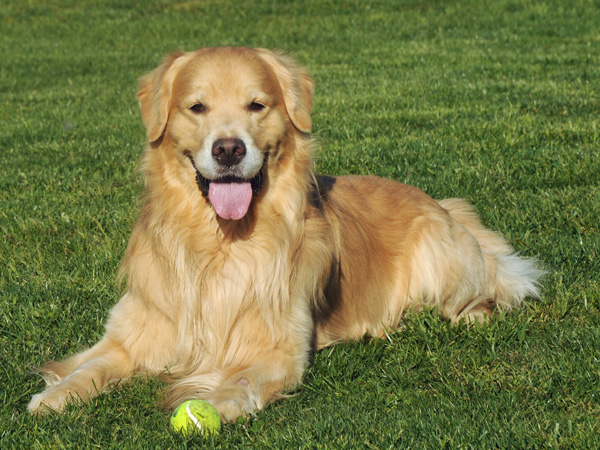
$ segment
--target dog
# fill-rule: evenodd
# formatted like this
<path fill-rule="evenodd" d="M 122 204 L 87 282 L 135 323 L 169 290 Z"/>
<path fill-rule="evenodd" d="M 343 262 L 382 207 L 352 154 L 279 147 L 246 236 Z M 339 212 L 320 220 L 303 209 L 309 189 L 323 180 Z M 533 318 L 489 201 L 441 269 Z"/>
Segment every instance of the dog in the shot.
<path fill-rule="evenodd" d="M 170 408 L 188 399 L 203 399 L 213 404 L 225 422 L 258 411 L 297 387 L 315 349 L 366 336 L 381 337 L 398 326 L 406 309 L 433 308 L 451 321 L 486 321 L 497 311 L 520 307 L 525 297 L 537 297 L 540 272 L 533 261 L 517 256 L 503 238 L 483 226 L 471 206 L 461 199 L 434 200 L 419 189 L 375 176 L 316 176 L 312 167 L 313 141 L 310 136 L 313 82 L 307 71 L 285 54 L 263 49 L 219 47 L 169 55 L 159 67 L 140 79 L 138 97 L 148 140 L 142 162 L 146 188 L 145 201 L 126 250 L 120 274 L 126 281 L 126 292 L 111 310 L 104 337 L 94 346 L 61 362 L 50 362 L 39 370 L 49 386 L 30 400 L 29 412 L 61 411 L 72 399 L 88 400 L 117 381 L 138 373 L 163 374 L 171 382 L 164 399 Z"/>

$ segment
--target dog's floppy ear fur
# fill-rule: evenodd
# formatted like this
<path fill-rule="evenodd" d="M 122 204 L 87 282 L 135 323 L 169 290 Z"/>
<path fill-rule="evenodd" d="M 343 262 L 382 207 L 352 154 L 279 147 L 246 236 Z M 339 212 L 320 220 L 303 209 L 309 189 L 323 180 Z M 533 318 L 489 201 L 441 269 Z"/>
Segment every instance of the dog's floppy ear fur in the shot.
<path fill-rule="evenodd" d="M 310 115 L 312 104 L 314 85 L 313 81 L 307 71 L 299 66 L 293 59 L 285 55 L 265 49 L 257 49 L 258 54 L 270 65 L 277 77 L 283 94 L 286 109 L 292 122 L 297 129 L 305 133 L 310 132 L 312 124 Z"/>
<path fill-rule="evenodd" d="M 139 100 L 142 118 L 147 130 L 147 136 L 150 142 L 154 142 L 160 138 L 164 132 L 167 124 L 171 103 L 173 82 L 180 66 L 183 62 L 185 53 L 181 52 L 169 54 L 160 66 L 148 74 L 140 78 L 137 96 Z"/>

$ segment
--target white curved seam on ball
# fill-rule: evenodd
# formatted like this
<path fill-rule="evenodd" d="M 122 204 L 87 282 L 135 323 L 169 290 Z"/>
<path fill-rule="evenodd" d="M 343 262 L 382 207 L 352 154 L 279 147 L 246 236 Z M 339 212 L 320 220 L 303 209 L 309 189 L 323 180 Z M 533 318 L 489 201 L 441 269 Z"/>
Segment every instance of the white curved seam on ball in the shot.
<path fill-rule="evenodd" d="M 202 426 L 198 420 L 192 413 L 190 410 L 190 403 L 189 403 L 187 404 L 186 405 L 186 412 L 188 416 L 196 426 L 197 427 L 201 430 L 202 430 Z"/>

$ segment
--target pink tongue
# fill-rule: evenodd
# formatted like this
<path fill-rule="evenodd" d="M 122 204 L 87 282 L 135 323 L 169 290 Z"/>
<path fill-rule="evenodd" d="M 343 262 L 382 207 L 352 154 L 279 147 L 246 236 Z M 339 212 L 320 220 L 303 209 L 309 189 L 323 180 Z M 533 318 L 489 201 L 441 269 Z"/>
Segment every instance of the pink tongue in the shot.
<path fill-rule="evenodd" d="M 215 210 L 220 217 L 224 219 L 229 219 L 238 220 L 244 217 L 248 210 L 252 197 L 252 190 L 250 182 L 238 183 L 223 183 L 212 181 L 209 186 L 208 196 Z"/>

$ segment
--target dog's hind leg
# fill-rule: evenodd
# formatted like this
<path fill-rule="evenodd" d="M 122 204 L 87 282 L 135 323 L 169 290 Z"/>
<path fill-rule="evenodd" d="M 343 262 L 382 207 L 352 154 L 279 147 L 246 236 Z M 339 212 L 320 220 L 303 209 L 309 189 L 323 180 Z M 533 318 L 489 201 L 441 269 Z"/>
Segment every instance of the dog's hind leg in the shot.
<path fill-rule="evenodd" d="M 449 199 L 438 202 L 460 226 L 452 226 L 453 240 L 456 246 L 457 253 L 461 255 L 460 261 L 455 261 L 454 272 L 459 273 L 458 267 L 463 266 L 466 274 L 464 278 L 467 282 L 460 285 L 455 297 L 448 302 L 451 306 L 448 316 L 455 321 L 462 319 L 482 321 L 497 308 L 507 310 L 521 306 L 525 297 L 539 297 L 538 288 L 538 279 L 543 273 L 531 260 L 517 256 L 504 238 L 483 226 L 471 205 L 461 199 Z"/>

